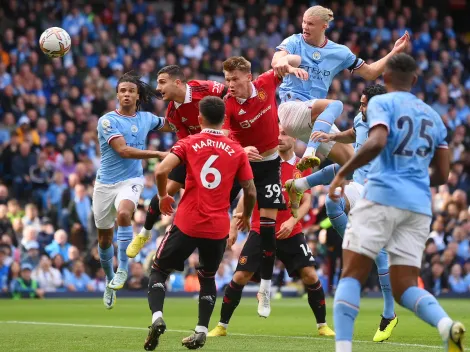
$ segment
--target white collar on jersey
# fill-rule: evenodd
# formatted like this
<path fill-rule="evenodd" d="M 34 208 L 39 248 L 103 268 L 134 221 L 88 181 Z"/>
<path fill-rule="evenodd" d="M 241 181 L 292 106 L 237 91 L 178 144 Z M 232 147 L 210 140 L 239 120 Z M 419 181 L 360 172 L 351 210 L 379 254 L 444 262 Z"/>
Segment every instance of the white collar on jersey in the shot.
<path fill-rule="evenodd" d="M 223 134 L 222 130 L 218 130 L 207 128 L 205 128 L 201 130 L 201 133 L 206 133 L 218 135 L 223 135 Z"/>
<path fill-rule="evenodd" d="M 175 107 L 178 108 L 183 104 L 186 104 L 192 101 L 192 92 L 191 88 L 187 83 L 186 85 L 186 91 L 185 98 L 183 103 L 180 103 L 174 102 Z"/>
<path fill-rule="evenodd" d="M 251 83 L 252 89 L 252 93 L 250 97 L 248 98 L 250 99 L 255 97 L 258 93 L 257 89 L 256 88 L 252 82 Z M 247 99 L 240 98 L 236 98 L 239 104 L 241 104 L 245 103 Z"/>
<path fill-rule="evenodd" d="M 283 160 L 281 159 L 282 162 L 286 162 L 293 166 L 295 165 L 296 159 L 297 158 L 295 154 L 295 152 L 293 156 L 291 159 L 287 160 Z"/>

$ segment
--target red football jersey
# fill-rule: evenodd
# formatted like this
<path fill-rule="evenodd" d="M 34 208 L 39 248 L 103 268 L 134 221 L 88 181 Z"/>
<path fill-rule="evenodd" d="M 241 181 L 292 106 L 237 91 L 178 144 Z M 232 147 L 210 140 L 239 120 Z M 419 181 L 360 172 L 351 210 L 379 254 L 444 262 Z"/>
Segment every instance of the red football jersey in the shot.
<path fill-rule="evenodd" d="M 199 133 L 201 130 L 198 120 L 199 110 L 199 101 L 206 96 L 217 96 L 221 97 L 225 89 L 224 85 L 215 81 L 209 81 L 194 80 L 187 82 L 185 101 L 179 106 L 174 101 L 170 101 L 167 108 L 166 117 L 171 127 L 179 139 L 181 139 L 187 136 Z"/>
<path fill-rule="evenodd" d="M 187 175 L 186 176 L 185 191 L 177 209 L 174 223 L 184 233 L 193 237 L 216 239 L 221 239 L 228 235 L 230 226 L 229 209 L 229 203 L 230 193 L 236 177 L 240 182 L 253 179 L 253 174 L 246 154 L 239 144 L 226 137 L 220 130 L 203 129 L 199 134 L 193 135 L 178 141 L 170 151 L 177 156 L 186 164 Z"/>
<path fill-rule="evenodd" d="M 296 167 L 297 163 L 301 160 L 295 156 L 293 158 L 287 161 L 281 160 L 281 179 L 282 185 L 284 185 L 286 181 L 293 178 L 296 179 L 310 175 L 311 173 L 310 169 L 306 169 L 302 174 Z M 284 210 L 278 210 L 276 221 L 276 233 L 280 230 L 282 223 L 288 220 L 291 216 L 290 209 Z M 251 230 L 260 233 L 260 213 L 257 205 L 256 205 L 252 215 Z M 302 226 L 299 220 L 294 227 L 291 233 L 288 238 L 289 238 L 301 232 L 302 232 Z M 288 200 L 288 195 L 286 191 L 283 186 L 282 193 L 283 192 L 284 199 Z M 308 189 L 305 193 L 312 193 Z"/>
<path fill-rule="evenodd" d="M 244 101 L 227 94 L 224 99 L 226 106 L 226 115 L 223 129 L 229 129 L 231 132 L 231 138 L 240 143 L 243 147 L 254 146 L 258 149 L 259 153 L 275 148 L 278 144 L 279 129 L 276 96 L 276 90 L 281 81 L 275 74 L 273 70 L 269 70 L 261 75 L 252 82 L 253 88 L 252 96 Z"/>

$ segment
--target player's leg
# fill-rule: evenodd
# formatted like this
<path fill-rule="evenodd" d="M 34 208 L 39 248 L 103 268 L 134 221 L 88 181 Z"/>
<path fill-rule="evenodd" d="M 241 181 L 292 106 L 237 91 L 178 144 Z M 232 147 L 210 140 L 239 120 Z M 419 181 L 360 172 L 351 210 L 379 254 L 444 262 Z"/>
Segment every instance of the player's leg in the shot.
<path fill-rule="evenodd" d="M 96 182 L 94 187 L 93 200 L 92 204 L 95 223 L 98 230 L 98 251 L 101 265 L 106 275 L 106 284 L 108 284 L 114 277 L 114 270 L 113 266 L 114 252 L 113 240 L 115 220 L 115 213 L 114 202 L 116 189 L 110 185 L 106 185 Z M 106 286 L 103 296 L 103 303 L 107 309 L 112 309 L 116 301 L 116 292 L 110 288 L 106 285 Z"/>
<path fill-rule="evenodd" d="M 132 242 L 130 243 L 126 252 L 127 256 L 131 258 L 134 258 L 151 238 L 151 230 L 161 216 L 161 211 L 160 213 L 158 194 L 156 194 L 151 200 L 148 208 L 144 225 L 139 234 L 133 238 Z M 181 164 L 170 172 L 168 177 L 167 192 L 169 195 L 173 196 L 183 188 L 185 183 L 186 171 L 185 165 Z"/>
<path fill-rule="evenodd" d="M 373 261 L 389 239 L 393 230 L 394 219 L 389 216 L 389 208 L 366 200 L 362 198 L 355 207 L 351 210 L 350 225 L 345 233 L 343 244 L 343 272 L 336 291 L 334 301 L 334 315 L 336 335 L 336 352 L 351 352 L 354 323 L 359 311 L 361 285 L 367 280 Z"/>
<path fill-rule="evenodd" d="M 227 328 L 230 320 L 241 299 L 242 293 L 245 286 L 253 276 L 253 273 L 259 270 L 261 255 L 260 235 L 253 231 L 251 231 L 245 243 L 240 255 L 237 267 L 230 284 L 226 287 L 222 303 L 220 320 L 217 326 L 207 334 L 209 337 L 218 336 L 226 336 L 227 332 Z"/>
<path fill-rule="evenodd" d="M 310 133 L 319 132 L 319 131 L 329 133 L 335 121 L 341 114 L 343 110 L 343 102 L 336 100 L 318 99 L 314 101 L 311 107 L 311 123 L 313 123 Z M 308 168 L 317 166 L 320 162 L 316 154 L 321 142 L 309 139 L 308 141 L 307 148 L 300 162 L 298 163 L 297 168 L 302 171 Z"/>
<path fill-rule="evenodd" d="M 344 235 L 348 221 L 348 215 L 347 215 L 349 208 L 349 202 L 347 197 L 342 197 L 336 201 L 333 200 L 327 195 L 325 202 L 326 212 L 330 220 L 333 227 L 343 239 Z"/>
<path fill-rule="evenodd" d="M 174 224 L 165 235 L 159 247 L 156 252 L 149 279 L 148 296 L 148 301 L 152 316 L 152 323 L 149 329 L 148 335 L 144 345 L 145 350 L 154 350 L 158 345 L 160 335 L 164 333 L 166 329 L 166 325 L 163 319 L 163 309 L 166 291 L 166 282 L 168 277 L 173 270 L 183 271 L 184 267 L 184 262 L 189 257 L 196 247 L 196 239 L 183 234 Z"/>
<path fill-rule="evenodd" d="M 117 290 L 121 289 L 124 285 L 127 279 L 128 273 L 128 257 L 126 253 L 127 248 L 133 238 L 133 229 L 131 223 L 133 214 L 137 206 L 143 187 L 143 180 L 139 178 L 134 178 L 121 183 L 118 188 L 118 192 L 115 201 L 115 207 L 117 210 L 117 217 L 118 229 L 117 233 L 118 249 L 118 268 L 115 276 L 108 285 L 112 289 Z"/>
<path fill-rule="evenodd" d="M 271 283 L 275 258 L 276 244 L 275 233 L 277 210 L 281 209 L 285 209 L 285 201 L 282 194 L 282 189 L 280 177 L 280 156 L 275 159 L 261 162 L 252 162 L 251 164 L 254 176 L 254 180 L 257 192 L 257 200 L 260 211 L 260 220 L 261 254 L 260 273 L 261 277 L 260 288 L 258 294 L 258 312 L 259 316 L 267 318 L 270 313 L 270 305 Z"/>
<path fill-rule="evenodd" d="M 300 277 L 307 291 L 308 301 L 309 305 L 313 312 L 317 322 L 317 327 L 319 335 L 326 336 L 334 336 L 335 334 L 328 326 L 326 322 L 326 315 L 325 296 L 322 285 L 318 278 L 315 268 L 315 260 L 307 243 L 303 233 L 299 233 L 289 238 L 282 240 L 277 240 L 277 247 L 276 254 L 277 258 L 283 262 L 290 277 Z"/>
<path fill-rule="evenodd" d="M 193 334 L 183 339 L 182 344 L 189 349 L 200 348 L 204 346 L 208 332 L 208 327 L 213 310 L 216 302 L 217 292 L 215 280 L 215 275 L 223 258 L 227 242 L 227 237 L 219 240 L 203 239 L 198 239 L 197 249 L 198 248 L 200 264 L 197 271 L 200 286 L 198 312 L 198 322 Z"/>
<path fill-rule="evenodd" d="M 377 267 L 380 285 L 384 300 L 384 307 L 380 324 L 373 339 L 374 342 L 382 342 L 389 339 L 395 326 L 398 324 L 398 319 L 395 313 L 395 308 L 390 278 L 388 254 L 383 248 L 379 253 L 375 260 Z"/>
<path fill-rule="evenodd" d="M 431 218 L 422 214 L 413 213 L 405 210 L 395 209 L 400 215 L 403 220 L 398 226 L 392 238 L 386 247 L 390 255 L 390 272 L 393 294 L 397 302 L 404 307 L 413 312 L 421 319 L 437 329 L 444 343 L 445 351 L 463 351 L 462 341 L 465 331 L 463 324 L 453 321 L 439 304 L 434 296 L 425 290 L 417 287 L 417 279 L 420 271 L 422 254 L 429 231 Z"/>

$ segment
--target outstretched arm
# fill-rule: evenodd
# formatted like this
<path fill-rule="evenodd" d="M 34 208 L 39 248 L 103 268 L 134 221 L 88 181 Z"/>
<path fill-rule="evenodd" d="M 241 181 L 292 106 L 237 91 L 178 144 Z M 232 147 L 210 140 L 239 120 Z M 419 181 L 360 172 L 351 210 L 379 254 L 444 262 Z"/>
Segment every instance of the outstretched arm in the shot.
<path fill-rule="evenodd" d="M 333 141 L 344 144 L 348 144 L 355 143 L 356 139 L 356 134 L 355 130 L 353 128 L 337 133 L 332 133 L 328 134 L 324 132 L 320 131 L 314 132 L 310 138 L 314 141 L 318 141 L 323 143 L 327 143 L 331 141 Z"/>
<path fill-rule="evenodd" d="M 126 144 L 124 137 L 120 136 L 115 138 L 114 138 L 109 142 L 111 147 L 118 153 L 120 157 L 127 159 L 141 159 L 160 158 L 164 158 L 166 154 L 165 152 L 146 150 L 142 150 L 128 146 Z"/>
<path fill-rule="evenodd" d="M 361 67 L 354 71 L 362 77 L 367 80 L 375 80 L 384 72 L 386 63 L 389 58 L 396 54 L 403 52 L 406 48 L 410 40 L 410 37 L 407 31 L 402 37 L 397 40 L 393 49 L 390 53 L 381 59 L 371 64 L 364 63 Z"/>

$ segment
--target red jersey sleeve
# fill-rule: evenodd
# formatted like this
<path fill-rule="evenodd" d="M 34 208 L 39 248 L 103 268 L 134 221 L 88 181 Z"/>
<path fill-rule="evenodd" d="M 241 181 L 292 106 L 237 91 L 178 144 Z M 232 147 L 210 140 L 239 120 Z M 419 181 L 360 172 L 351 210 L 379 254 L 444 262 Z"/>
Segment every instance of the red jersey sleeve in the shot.
<path fill-rule="evenodd" d="M 240 158 L 240 164 L 237 173 L 237 178 L 239 182 L 247 181 L 252 179 L 254 178 L 251 166 L 250 166 L 248 158 L 246 154 L 242 149 L 240 152 L 241 153 Z"/>
<path fill-rule="evenodd" d="M 168 105 L 166 113 L 166 119 L 167 119 L 172 130 L 175 132 L 178 139 L 182 139 L 188 136 L 189 134 L 186 127 L 183 124 L 178 118 L 176 115 L 176 112 L 174 108 L 173 102 L 172 102 Z"/>
<path fill-rule="evenodd" d="M 186 152 L 187 144 L 185 139 L 177 141 L 171 149 L 170 152 L 176 155 L 181 161 L 183 163 L 185 162 L 187 157 L 186 154 Z"/>
<path fill-rule="evenodd" d="M 206 81 L 210 95 L 214 96 L 223 97 L 223 96 L 226 91 L 224 84 L 220 83 L 216 81 Z"/>
<path fill-rule="evenodd" d="M 277 87 L 282 81 L 274 72 L 272 69 L 265 72 L 258 77 L 258 80 L 265 83 L 266 84 L 274 86 L 272 87 Z"/>

